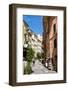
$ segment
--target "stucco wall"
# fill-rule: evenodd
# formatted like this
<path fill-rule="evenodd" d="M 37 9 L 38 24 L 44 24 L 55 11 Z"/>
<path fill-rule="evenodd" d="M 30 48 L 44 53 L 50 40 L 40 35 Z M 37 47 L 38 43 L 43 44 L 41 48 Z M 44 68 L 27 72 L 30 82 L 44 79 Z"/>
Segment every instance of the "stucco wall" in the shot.
<path fill-rule="evenodd" d="M 56 32 L 57 30 L 57 17 L 56 17 L 52 20 L 50 20 L 51 25 L 50 28 L 50 32 L 49 36 L 50 42 L 50 57 L 52 58 L 54 47 L 54 40 L 56 36 L 56 34 L 54 34 L 54 30 L 53 27 L 55 23 L 56 25 Z M 52 18 L 51 17 L 51 19 L 52 19 Z"/>

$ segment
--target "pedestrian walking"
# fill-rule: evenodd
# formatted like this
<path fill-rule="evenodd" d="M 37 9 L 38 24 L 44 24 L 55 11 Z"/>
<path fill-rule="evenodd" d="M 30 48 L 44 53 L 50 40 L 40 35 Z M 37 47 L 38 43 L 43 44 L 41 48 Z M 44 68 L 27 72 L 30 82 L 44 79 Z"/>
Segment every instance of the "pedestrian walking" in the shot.
<path fill-rule="evenodd" d="M 33 65 L 35 65 L 35 60 L 33 58 Z"/>

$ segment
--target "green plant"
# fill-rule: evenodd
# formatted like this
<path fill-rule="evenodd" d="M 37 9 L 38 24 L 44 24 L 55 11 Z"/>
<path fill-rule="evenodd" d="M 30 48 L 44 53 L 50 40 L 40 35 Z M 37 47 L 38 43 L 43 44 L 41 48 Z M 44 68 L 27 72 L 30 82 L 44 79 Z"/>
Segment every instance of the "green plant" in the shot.
<path fill-rule="evenodd" d="M 41 57 L 44 58 L 45 56 L 45 54 L 43 53 L 41 53 Z"/>
<path fill-rule="evenodd" d="M 32 72 L 31 63 L 34 56 L 34 52 L 35 53 L 31 47 L 29 47 L 28 46 L 27 51 L 26 57 L 27 63 L 26 67 L 24 67 L 24 74 L 31 74 Z"/>
<path fill-rule="evenodd" d="M 27 55 L 26 56 L 27 62 L 32 62 L 33 56 L 34 58 L 34 53 L 35 53 L 31 47 L 28 47 L 27 50 Z"/>
<path fill-rule="evenodd" d="M 32 69 L 29 62 L 28 62 L 26 66 L 25 68 L 24 66 L 24 74 L 31 74 L 32 73 Z"/>
<path fill-rule="evenodd" d="M 41 57 L 41 53 L 38 52 L 37 54 L 37 58 L 40 59 Z"/>

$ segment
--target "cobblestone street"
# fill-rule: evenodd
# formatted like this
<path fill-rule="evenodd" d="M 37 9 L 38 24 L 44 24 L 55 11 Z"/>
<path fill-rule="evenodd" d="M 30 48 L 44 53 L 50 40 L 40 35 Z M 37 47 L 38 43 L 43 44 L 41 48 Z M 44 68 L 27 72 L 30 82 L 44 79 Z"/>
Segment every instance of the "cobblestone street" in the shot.
<path fill-rule="evenodd" d="M 45 67 L 44 66 L 39 60 L 36 60 L 34 65 L 33 62 L 31 65 L 33 73 L 31 74 L 42 74 L 53 73 L 57 73 L 54 71 L 49 70 Z"/>

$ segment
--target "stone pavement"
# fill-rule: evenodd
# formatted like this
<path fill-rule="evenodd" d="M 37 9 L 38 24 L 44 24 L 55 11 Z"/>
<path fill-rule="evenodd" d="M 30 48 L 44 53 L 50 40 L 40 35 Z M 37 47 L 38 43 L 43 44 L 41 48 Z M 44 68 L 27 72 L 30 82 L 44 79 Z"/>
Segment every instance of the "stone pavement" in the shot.
<path fill-rule="evenodd" d="M 34 65 L 33 62 L 31 65 L 33 73 L 31 74 L 42 74 L 53 73 L 57 73 L 54 71 L 49 70 L 38 60 L 36 60 Z"/>

